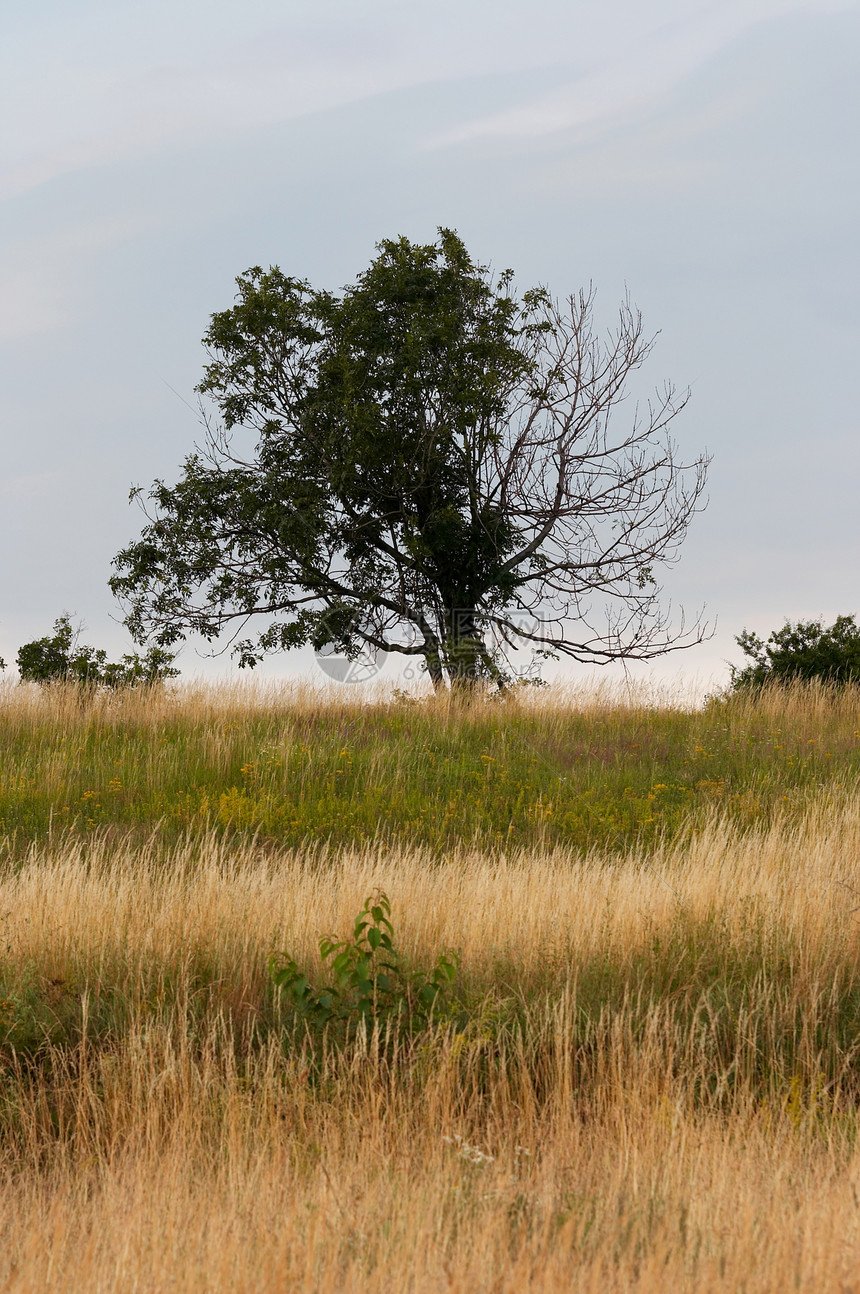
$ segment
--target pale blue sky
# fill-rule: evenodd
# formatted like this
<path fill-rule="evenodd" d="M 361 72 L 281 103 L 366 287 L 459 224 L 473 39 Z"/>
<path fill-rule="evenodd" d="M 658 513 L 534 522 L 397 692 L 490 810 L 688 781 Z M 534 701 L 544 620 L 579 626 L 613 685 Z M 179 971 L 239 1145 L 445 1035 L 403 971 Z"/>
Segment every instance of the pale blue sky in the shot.
<path fill-rule="evenodd" d="M 129 646 L 106 586 L 112 556 L 140 527 L 127 490 L 158 475 L 172 480 L 198 432 L 190 404 L 204 357 L 199 341 L 211 312 L 231 303 L 234 276 L 250 264 L 276 262 L 289 272 L 337 288 L 364 268 L 379 237 L 431 239 L 439 223 L 458 228 L 477 259 L 515 268 L 522 287 L 541 280 L 561 295 L 593 279 L 608 320 L 626 284 L 650 326 L 662 333 L 647 376 L 691 385 L 693 398 L 676 431 L 683 445 L 714 452 L 709 509 L 696 523 L 669 584 L 674 597 L 720 618 L 715 640 L 657 668 L 718 677 L 742 626 L 767 630 L 790 618 L 860 611 L 856 493 L 860 470 L 857 357 L 860 323 L 860 76 L 860 0 L 588 0 L 524 4 L 495 0 L 262 2 L 39 3 L 4 14 L 0 63 L 0 400 L 0 654 L 11 660 L 20 642 L 46 632 L 61 609 L 85 618 L 89 639 L 119 652 Z M 208 667 L 189 650 L 181 663 L 192 674 Z"/>

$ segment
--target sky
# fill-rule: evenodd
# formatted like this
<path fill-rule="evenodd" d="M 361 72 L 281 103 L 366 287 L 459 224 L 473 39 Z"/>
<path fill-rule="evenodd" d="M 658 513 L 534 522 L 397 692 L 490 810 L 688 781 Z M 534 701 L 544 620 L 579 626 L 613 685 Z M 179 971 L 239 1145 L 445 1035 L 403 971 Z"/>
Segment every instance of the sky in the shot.
<path fill-rule="evenodd" d="M 63 610 L 86 623 L 85 639 L 118 655 L 131 647 L 107 583 L 113 555 L 140 531 L 141 516 L 127 500 L 131 486 L 175 478 L 199 435 L 194 390 L 206 358 L 200 341 L 211 313 L 232 304 L 235 276 L 253 264 L 271 264 L 333 290 L 356 278 L 385 236 L 431 241 L 438 226 L 456 227 L 477 261 L 514 269 L 521 288 L 542 282 L 562 297 L 591 282 L 607 324 L 627 290 L 659 339 L 646 371 L 654 387 L 669 379 L 692 394 L 674 432 L 684 450 L 713 454 L 707 510 L 696 518 L 666 588 L 674 604 L 705 610 L 715 627 L 709 642 L 648 666 L 650 676 L 725 681 L 743 627 L 766 634 L 785 621 L 860 612 L 856 491 L 860 473 L 857 383 L 860 322 L 860 0 L 406 0 L 208 1 L 35 0 L 3 10 L 0 55 L 0 418 L 0 654 L 10 664 L 20 643 L 44 635 Z M 186 675 L 232 672 L 230 658 L 209 659 L 191 644 L 179 661 Z M 313 670 L 307 652 L 269 662 L 269 675 Z"/>

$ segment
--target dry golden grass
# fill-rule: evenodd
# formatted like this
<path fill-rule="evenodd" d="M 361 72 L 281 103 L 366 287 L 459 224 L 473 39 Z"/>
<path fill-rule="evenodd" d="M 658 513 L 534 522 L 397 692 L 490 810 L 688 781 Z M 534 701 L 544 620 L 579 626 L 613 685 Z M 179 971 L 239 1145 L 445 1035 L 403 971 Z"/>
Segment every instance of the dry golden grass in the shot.
<path fill-rule="evenodd" d="M 499 713 L 497 695 L 436 693 L 424 684 L 401 690 L 384 681 L 343 687 L 310 679 L 266 680 L 249 676 L 216 682 L 178 680 L 158 687 L 113 691 L 58 683 L 45 687 L 0 677 L 0 708 L 5 726 L 21 725 L 29 733 L 34 723 L 68 729 L 103 720 L 156 725 L 178 718 L 189 724 L 255 715 L 267 718 L 321 715 L 327 720 L 400 704 L 416 704 L 440 721 L 450 718 L 457 723 L 464 713 Z M 707 703 L 700 684 L 606 679 L 597 674 L 575 682 L 556 682 L 544 688 L 519 687 L 506 694 L 503 706 L 508 713 L 543 713 L 563 725 L 572 714 L 690 712 Z M 797 722 L 832 725 L 856 722 L 860 709 L 860 684 L 834 688 L 819 682 L 800 682 L 732 695 L 732 713 L 739 721 L 755 719 L 787 726 Z"/>
<path fill-rule="evenodd" d="M 11 859 L 0 883 L 6 1010 L 32 1003 L 47 1040 L 5 1047 L 0 1105 L 0 1291 L 292 1291 L 593 1291 L 846 1291 L 860 1288 L 860 1151 L 856 1150 L 860 1022 L 860 897 L 860 797 L 850 792 L 813 805 L 804 819 L 742 834 L 717 815 L 696 837 L 646 854 L 583 858 L 560 851 L 493 857 L 463 850 L 440 863 L 407 848 L 283 852 L 242 841 L 192 839 L 168 851 L 99 838 L 37 843 L 22 867 Z M 377 885 L 390 894 L 398 942 L 420 964 L 444 945 L 459 948 L 469 1022 L 385 1047 L 379 1038 L 315 1052 L 275 1029 L 266 958 L 279 947 L 315 968 L 319 933 L 346 930 L 366 894 Z M 51 1033 L 52 1014 L 78 1031 Z"/>

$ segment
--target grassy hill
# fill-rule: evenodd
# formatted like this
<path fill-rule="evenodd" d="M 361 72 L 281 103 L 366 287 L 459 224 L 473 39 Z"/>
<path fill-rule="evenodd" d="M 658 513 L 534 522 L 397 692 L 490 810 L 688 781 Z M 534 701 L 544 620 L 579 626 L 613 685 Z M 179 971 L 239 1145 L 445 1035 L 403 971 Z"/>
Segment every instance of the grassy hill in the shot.
<path fill-rule="evenodd" d="M 8 687 L 0 695 L 0 940 L 0 1177 L 0 1281 L 6 1290 L 177 1289 L 491 1291 L 837 1290 L 853 1288 L 860 1252 L 860 1114 L 860 692 L 816 688 L 711 702 L 701 707 L 546 694 L 470 706 L 236 688 L 115 697 Z M 381 889 L 391 898 L 393 935 L 405 977 L 427 973 L 441 949 L 457 956 L 457 977 L 432 1017 L 381 1012 L 364 1027 L 344 993 L 341 1013 L 323 1022 L 275 987 L 269 970 L 291 956 L 315 990 L 332 979 L 317 942 L 324 933 L 348 940 L 365 898 Z"/>
<path fill-rule="evenodd" d="M 135 832 L 168 840 L 213 831 L 293 846 L 313 841 L 336 845 L 385 840 L 421 843 L 439 854 L 465 843 L 492 850 L 541 846 L 623 849 L 667 838 L 708 819 L 716 808 L 744 826 L 804 811 L 811 801 L 855 782 L 860 772 L 860 718 L 854 689 L 835 697 L 820 689 L 779 692 L 758 700 L 734 696 L 693 709 L 632 699 L 552 693 L 465 706 L 434 698 L 392 700 L 320 694 L 306 689 L 193 689 L 84 697 L 74 690 L 6 687 L 0 691 L 0 834 L 23 844 L 54 830 Z"/>

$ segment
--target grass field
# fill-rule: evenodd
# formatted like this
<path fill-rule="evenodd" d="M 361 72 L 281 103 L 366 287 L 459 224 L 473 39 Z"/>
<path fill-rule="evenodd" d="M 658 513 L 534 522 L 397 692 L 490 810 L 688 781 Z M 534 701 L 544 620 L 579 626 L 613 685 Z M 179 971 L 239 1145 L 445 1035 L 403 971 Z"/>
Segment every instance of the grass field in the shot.
<path fill-rule="evenodd" d="M 756 703 L 736 698 L 696 709 L 656 698 L 542 693 L 503 703 L 464 707 L 433 699 L 377 700 L 291 689 L 180 690 L 159 696 L 103 694 L 83 701 L 74 691 L 45 693 L 0 684 L 3 765 L 0 771 L 0 832 L 21 846 L 54 830 L 134 832 L 146 839 L 157 823 L 160 838 L 174 840 L 213 832 L 249 836 L 296 848 L 314 840 L 332 846 L 402 841 L 424 845 L 437 856 L 465 843 L 482 849 L 548 847 L 627 849 L 671 837 L 709 819 L 716 807 L 744 827 L 802 813 L 823 794 L 856 784 L 860 773 L 860 712 L 854 690 L 836 699 L 823 692 L 779 694 Z"/>
<path fill-rule="evenodd" d="M 537 693 L 511 702 L 462 705 L 244 689 L 105 697 L 6 686 L 0 695 L 0 946 L 0 1290 L 479 1291 L 860 1291 L 860 692 L 810 689 L 689 706 L 669 701 Z M 443 948 L 460 957 L 449 1003 L 429 1022 L 392 1016 L 375 1029 L 313 1022 L 273 988 L 269 958 L 287 952 L 320 983 L 319 935 L 346 935 L 366 896 L 381 887 L 391 898 L 395 940 L 411 968 L 428 968 Z"/>

